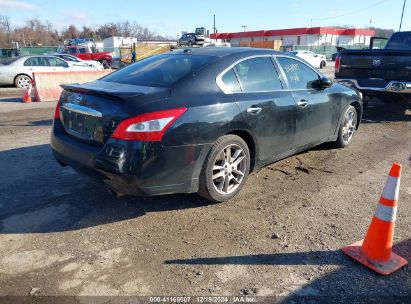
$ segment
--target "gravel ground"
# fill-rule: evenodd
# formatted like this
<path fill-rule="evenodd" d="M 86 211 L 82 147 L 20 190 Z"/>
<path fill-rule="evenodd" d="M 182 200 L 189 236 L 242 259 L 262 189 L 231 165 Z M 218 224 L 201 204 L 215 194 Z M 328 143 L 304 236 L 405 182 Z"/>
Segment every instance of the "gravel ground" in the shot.
<path fill-rule="evenodd" d="M 239 196 L 227 203 L 213 204 L 195 195 L 175 195 L 150 198 L 114 198 L 108 195 L 104 187 L 76 174 L 72 169 L 60 167 L 52 157 L 49 147 L 50 126 L 55 103 L 18 103 L 0 90 L 0 233 L 0 295 L 30 296 L 72 295 L 215 296 L 274 296 L 280 302 L 292 302 L 293 296 L 305 296 L 314 301 L 353 297 L 347 302 L 366 301 L 373 298 L 391 303 L 394 296 L 411 296 L 411 274 L 409 265 L 387 277 L 383 277 L 354 262 L 340 252 L 340 248 L 363 238 L 376 206 L 391 164 L 396 161 L 403 164 L 398 217 L 396 225 L 394 251 L 409 260 L 411 256 L 411 174 L 410 170 L 411 138 L 411 104 L 386 105 L 374 99 L 365 111 L 362 125 L 349 148 L 336 150 L 330 145 L 323 145 L 271 165 L 251 175 Z"/>

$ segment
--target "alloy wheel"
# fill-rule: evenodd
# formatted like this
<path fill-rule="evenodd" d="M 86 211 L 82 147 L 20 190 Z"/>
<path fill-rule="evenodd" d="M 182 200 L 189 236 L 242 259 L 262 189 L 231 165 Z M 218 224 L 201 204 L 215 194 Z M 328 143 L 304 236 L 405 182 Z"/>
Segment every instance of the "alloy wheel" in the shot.
<path fill-rule="evenodd" d="M 357 114 L 355 110 L 356 109 L 350 109 L 346 112 L 342 134 L 342 138 L 345 144 L 348 144 L 351 140 L 355 131 L 356 131 L 357 121 Z"/>
<path fill-rule="evenodd" d="M 212 177 L 213 183 L 215 189 L 219 194 L 226 195 L 230 194 L 236 190 L 240 185 L 245 175 L 247 166 L 247 160 L 245 152 L 239 145 L 235 144 L 231 144 L 222 149 L 221 151 L 217 156 L 214 163 L 213 168 L 213 173 Z"/>

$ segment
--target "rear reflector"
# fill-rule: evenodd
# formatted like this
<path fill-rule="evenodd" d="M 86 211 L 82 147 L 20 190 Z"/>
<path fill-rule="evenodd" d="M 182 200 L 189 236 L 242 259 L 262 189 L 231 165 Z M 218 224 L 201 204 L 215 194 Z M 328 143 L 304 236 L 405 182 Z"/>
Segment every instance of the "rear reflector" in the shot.
<path fill-rule="evenodd" d="M 187 108 L 177 108 L 179 109 L 174 109 L 155 112 L 142 114 L 137 116 L 126 119 L 119 124 L 113 133 L 112 138 L 127 140 L 154 141 L 161 141 L 164 134 L 169 127 L 181 116 L 187 111 Z"/>

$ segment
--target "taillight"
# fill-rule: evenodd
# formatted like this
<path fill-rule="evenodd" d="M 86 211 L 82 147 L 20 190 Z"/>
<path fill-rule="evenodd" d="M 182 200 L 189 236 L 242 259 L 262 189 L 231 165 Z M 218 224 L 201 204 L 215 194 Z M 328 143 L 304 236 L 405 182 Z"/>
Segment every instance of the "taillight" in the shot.
<path fill-rule="evenodd" d="M 61 119 L 60 118 L 60 102 L 57 102 L 55 111 L 54 115 L 54 119 L 57 120 Z"/>
<path fill-rule="evenodd" d="M 335 62 L 335 73 L 339 73 L 341 64 L 341 57 L 339 56 L 337 56 Z"/>
<path fill-rule="evenodd" d="M 155 112 L 142 114 L 137 116 L 126 119 L 119 124 L 113 133 L 112 138 L 127 140 L 154 141 L 161 141 L 164 134 L 169 127 L 182 115 L 187 111 L 187 108 L 177 108 L 179 109 L 174 109 Z"/>

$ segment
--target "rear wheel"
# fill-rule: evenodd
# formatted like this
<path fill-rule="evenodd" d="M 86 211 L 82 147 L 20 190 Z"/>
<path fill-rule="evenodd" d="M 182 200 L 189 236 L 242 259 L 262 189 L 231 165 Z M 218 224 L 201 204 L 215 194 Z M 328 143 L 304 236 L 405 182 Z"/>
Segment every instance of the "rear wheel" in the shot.
<path fill-rule="evenodd" d="M 320 69 L 324 68 L 326 66 L 326 62 L 324 61 L 323 60 L 320 64 Z"/>
<path fill-rule="evenodd" d="M 343 148 L 349 145 L 357 128 L 358 120 L 358 114 L 356 109 L 354 106 L 350 105 L 346 110 L 338 133 L 338 137 L 335 143 L 337 147 Z"/>
<path fill-rule="evenodd" d="M 243 139 L 235 135 L 225 135 L 218 139 L 211 149 L 204 163 L 200 177 L 198 193 L 205 198 L 212 201 L 219 202 L 227 201 L 233 197 L 241 190 L 244 185 L 248 175 L 250 167 L 250 154 L 248 146 Z"/>
<path fill-rule="evenodd" d="M 15 79 L 14 83 L 17 88 L 22 88 L 24 89 L 28 88 L 30 84 L 32 79 L 29 76 L 25 75 L 18 75 Z"/>

